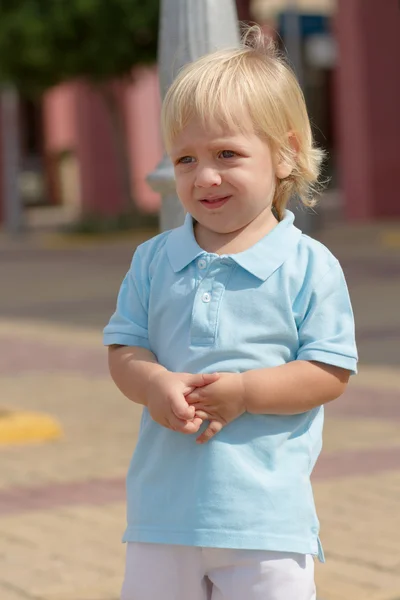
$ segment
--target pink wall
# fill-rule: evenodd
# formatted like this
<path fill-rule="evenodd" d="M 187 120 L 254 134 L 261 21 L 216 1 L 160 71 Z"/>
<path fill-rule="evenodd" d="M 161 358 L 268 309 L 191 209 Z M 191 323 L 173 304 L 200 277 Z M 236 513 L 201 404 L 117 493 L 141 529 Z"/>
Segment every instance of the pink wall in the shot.
<path fill-rule="evenodd" d="M 119 173 L 119 167 L 114 149 L 113 134 L 111 124 L 108 117 L 107 110 L 99 94 L 94 91 L 89 85 L 82 83 L 78 86 L 76 119 L 78 131 L 77 155 L 79 161 L 81 176 L 81 183 L 82 203 L 86 212 L 94 212 L 105 215 L 115 214 L 123 210 L 125 201 Z"/>
<path fill-rule="evenodd" d="M 132 188 L 138 206 L 142 209 L 149 212 L 157 212 L 160 206 L 160 196 L 152 191 L 145 178 L 155 167 L 162 158 L 162 147 L 159 118 L 161 103 L 157 71 L 155 67 L 150 69 L 137 69 L 134 73 L 134 82 L 127 90 L 125 96 L 125 105 L 128 142 L 131 160 Z"/>
<path fill-rule="evenodd" d="M 51 157 L 50 178 L 54 183 L 52 192 L 57 194 L 57 158 L 59 151 L 70 150 L 75 153 L 79 162 L 78 181 L 81 209 L 85 212 L 95 212 L 106 215 L 114 214 L 124 210 L 126 199 L 121 182 L 120 164 L 116 157 L 113 132 L 107 111 L 102 98 L 93 88 L 86 84 L 74 82 L 53 88 L 44 98 L 44 126 L 45 152 Z M 122 108 L 130 166 L 132 191 L 137 205 L 146 212 L 157 212 L 160 205 L 160 197 L 152 191 L 146 181 L 146 177 L 155 167 L 162 155 L 162 147 L 159 129 L 160 100 L 157 73 L 155 68 L 137 70 L 132 85 L 115 87 Z"/>
<path fill-rule="evenodd" d="M 74 148 L 77 140 L 76 113 L 76 105 L 77 85 L 74 83 L 69 83 L 55 87 L 45 95 L 43 102 L 43 122 L 45 142 L 45 149 L 51 152 Z"/>
<path fill-rule="evenodd" d="M 396 182 L 400 167 L 400 154 L 398 150 L 400 135 L 399 109 L 400 105 L 400 70 L 398 64 L 400 53 L 400 39 L 399 30 L 400 10 L 397 2 L 380 2 L 378 8 L 375 0 L 338 0 L 338 11 L 336 25 L 336 32 L 339 48 L 339 66 L 337 76 L 337 112 L 340 166 L 346 205 L 346 214 L 353 219 L 369 219 L 377 217 L 400 216 L 400 193 Z"/>
<path fill-rule="evenodd" d="M 67 150 L 73 152 L 78 160 L 79 168 L 76 174 L 78 178 L 78 194 L 81 205 L 80 210 L 87 213 L 96 212 L 103 214 L 112 214 L 119 211 L 124 203 L 113 146 L 111 129 L 104 106 L 100 98 L 88 84 L 73 82 L 56 87 L 45 96 L 44 107 L 45 151 L 51 158 L 51 178 L 55 183 L 55 189 L 59 191 L 60 164 L 59 153 Z M 74 204 L 77 199 L 70 199 Z"/>

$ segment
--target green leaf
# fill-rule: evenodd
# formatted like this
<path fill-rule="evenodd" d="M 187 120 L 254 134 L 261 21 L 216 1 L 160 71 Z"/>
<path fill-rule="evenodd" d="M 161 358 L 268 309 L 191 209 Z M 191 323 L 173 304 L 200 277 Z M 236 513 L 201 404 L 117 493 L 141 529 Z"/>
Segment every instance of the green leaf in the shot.
<path fill-rule="evenodd" d="M 102 82 L 111 78 L 128 76 L 135 65 L 154 62 L 156 57 L 159 9 L 159 0 L 0 0 L 0 80 L 12 83 L 25 95 L 35 95 L 62 81 L 82 77 L 95 82 Z"/>

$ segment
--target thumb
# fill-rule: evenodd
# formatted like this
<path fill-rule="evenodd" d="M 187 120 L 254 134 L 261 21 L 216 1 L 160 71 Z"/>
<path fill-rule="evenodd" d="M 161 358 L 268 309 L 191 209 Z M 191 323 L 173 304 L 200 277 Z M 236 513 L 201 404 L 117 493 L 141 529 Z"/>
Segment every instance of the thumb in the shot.
<path fill-rule="evenodd" d="M 193 388 L 205 386 L 215 382 L 220 378 L 220 373 L 204 373 L 202 374 L 189 374 L 185 379 L 185 384 Z"/>

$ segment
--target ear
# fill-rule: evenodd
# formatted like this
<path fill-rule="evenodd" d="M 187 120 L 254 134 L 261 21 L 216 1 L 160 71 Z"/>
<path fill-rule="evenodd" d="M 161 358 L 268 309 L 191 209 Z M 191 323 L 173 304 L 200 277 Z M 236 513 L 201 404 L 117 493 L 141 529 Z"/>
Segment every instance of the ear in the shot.
<path fill-rule="evenodd" d="M 297 138 L 294 132 L 290 132 L 288 135 L 288 141 L 292 152 L 292 160 L 289 160 L 280 153 L 277 154 L 278 160 L 275 166 L 275 172 L 276 176 L 280 179 L 284 179 L 288 177 L 292 173 L 294 166 L 295 158 L 299 151 L 299 143 Z"/>

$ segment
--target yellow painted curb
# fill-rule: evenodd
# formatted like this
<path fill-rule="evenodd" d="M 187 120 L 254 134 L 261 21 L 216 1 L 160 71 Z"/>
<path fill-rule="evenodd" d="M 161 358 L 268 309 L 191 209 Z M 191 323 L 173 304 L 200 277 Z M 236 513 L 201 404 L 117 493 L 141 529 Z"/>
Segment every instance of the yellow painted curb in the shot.
<path fill-rule="evenodd" d="M 48 415 L 40 413 L 20 411 L 15 411 L 4 409 L 0 409 L 0 445 L 26 444 L 27 443 L 47 441 L 58 439 L 63 436 L 62 428 L 54 418 Z"/>
<path fill-rule="evenodd" d="M 381 237 L 381 242 L 383 246 L 391 248 L 400 248 L 400 230 L 393 230 L 395 231 L 384 232 Z"/>

